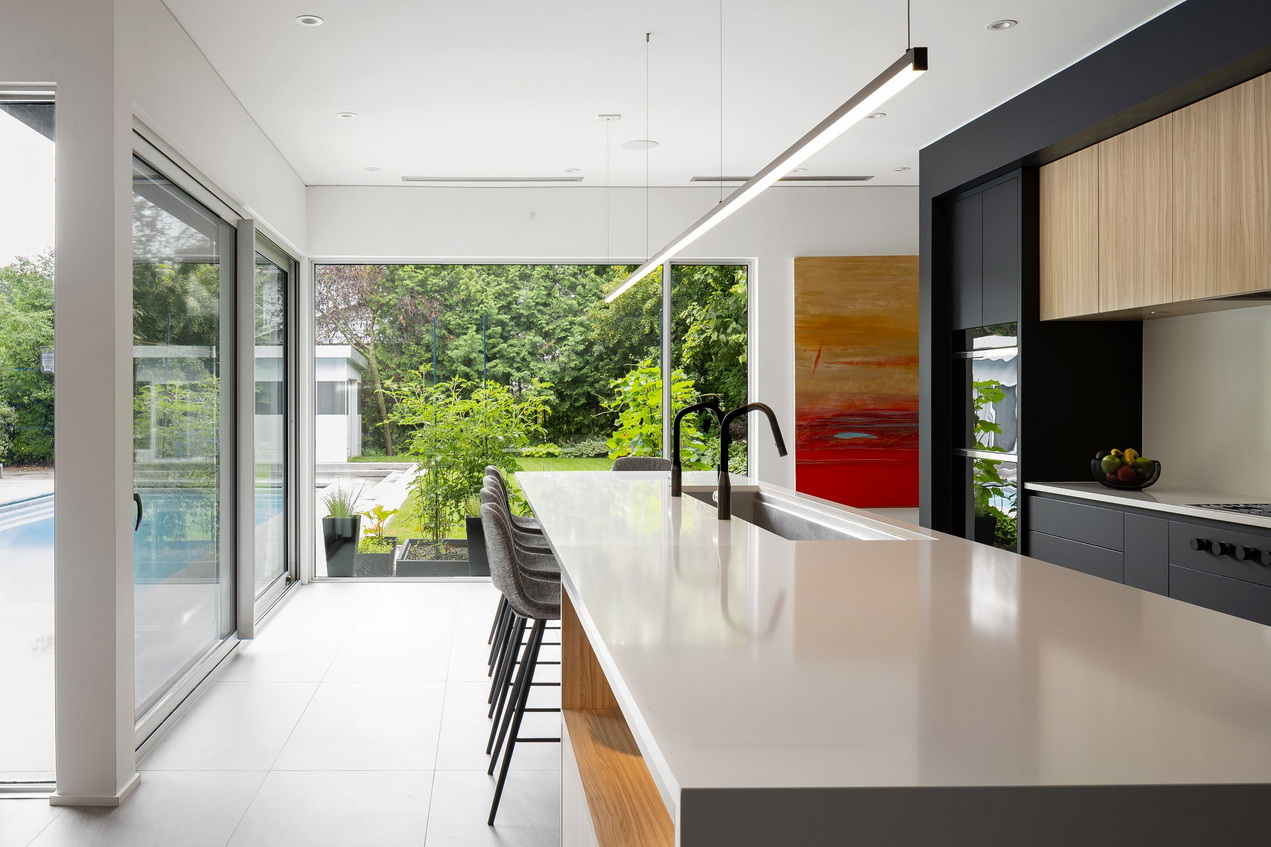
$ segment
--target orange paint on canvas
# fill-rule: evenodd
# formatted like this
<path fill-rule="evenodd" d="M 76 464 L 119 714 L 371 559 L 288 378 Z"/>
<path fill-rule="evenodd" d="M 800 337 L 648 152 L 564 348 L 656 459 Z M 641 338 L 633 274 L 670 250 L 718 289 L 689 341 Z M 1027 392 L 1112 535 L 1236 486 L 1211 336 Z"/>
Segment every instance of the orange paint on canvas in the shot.
<path fill-rule="evenodd" d="M 918 473 L 918 260 L 916 256 L 874 256 L 866 257 L 808 257 L 795 259 L 795 287 L 796 489 L 857 507 L 901 507 L 917 505 Z"/>

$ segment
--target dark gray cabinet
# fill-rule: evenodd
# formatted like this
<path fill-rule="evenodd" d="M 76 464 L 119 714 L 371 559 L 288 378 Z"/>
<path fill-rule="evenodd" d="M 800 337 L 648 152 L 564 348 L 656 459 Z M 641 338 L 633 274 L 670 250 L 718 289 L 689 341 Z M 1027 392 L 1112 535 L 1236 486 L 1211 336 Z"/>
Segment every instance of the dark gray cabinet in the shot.
<path fill-rule="evenodd" d="M 983 288 L 983 310 L 982 323 L 987 326 L 1019 321 L 1019 292 L 1021 275 L 1020 254 L 1020 179 L 1013 178 L 983 191 Z"/>
<path fill-rule="evenodd" d="M 951 209 L 952 287 L 954 329 L 965 329 L 1019 321 L 1019 292 L 1021 276 L 1020 237 L 1021 211 L 1021 186 L 1019 177 L 1012 177 L 954 202 Z"/>
<path fill-rule="evenodd" d="M 953 285 L 953 317 L 957 330 L 984 326 L 983 316 L 983 193 L 977 193 L 954 203 L 952 211 Z"/>
<path fill-rule="evenodd" d="M 1097 504 L 1051 495 L 1032 494 L 1027 497 L 1027 556 L 1271 626 L 1271 568 L 1256 557 L 1236 558 L 1236 549 L 1271 550 L 1271 530 L 1228 522 L 1200 520 L 1102 503 Z M 1193 539 L 1205 539 L 1202 549 L 1193 549 Z M 1215 540 L 1227 546 L 1207 544 Z"/>

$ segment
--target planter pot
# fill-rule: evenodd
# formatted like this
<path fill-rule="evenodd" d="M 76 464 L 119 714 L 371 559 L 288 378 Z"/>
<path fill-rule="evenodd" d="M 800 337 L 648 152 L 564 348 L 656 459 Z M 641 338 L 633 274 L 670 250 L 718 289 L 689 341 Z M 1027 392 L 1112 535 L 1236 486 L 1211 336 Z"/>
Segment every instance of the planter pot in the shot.
<path fill-rule="evenodd" d="M 360 532 L 360 516 L 334 518 L 328 517 L 322 518 L 328 577 L 350 577 L 354 575 L 355 567 L 355 551 Z"/>
<path fill-rule="evenodd" d="M 394 564 L 396 557 L 396 537 L 385 536 L 384 540 L 392 542 L 394 549 L 390 552 L 365 553 L 358 550 L 355 557 L 355 575 L 361 577 L 390 577 L 394 575 Z"/>
<path fill-rule="evenodd" d="M 991 514 L 986 516 L 976 516 L 974 519 L 974 541 L 991 546 L 995 546 L 996 536 L 996 528 L 997 518 Z"/>
<path fill-rule="evenodd" d="M 469 575 L 474 576 L 490 576 L 490 570 L 481 517 L 465 516 L 467 538 Z"/>
<path fill-rule="evenodd" d="M 415 559 L 405 558 L 415 545 L 411 543 L 417 541 L 424 543 L 422 539 L 408 539 L 403 550 L 403 557 L 398 559 L 396 567 L 396 577 L 425 577 L 470 576 L 470 566 L 468 559 Z M 463 539 L 444 539 L 444 543 L 454 547 L 467 547 L 467 541 Z"/>

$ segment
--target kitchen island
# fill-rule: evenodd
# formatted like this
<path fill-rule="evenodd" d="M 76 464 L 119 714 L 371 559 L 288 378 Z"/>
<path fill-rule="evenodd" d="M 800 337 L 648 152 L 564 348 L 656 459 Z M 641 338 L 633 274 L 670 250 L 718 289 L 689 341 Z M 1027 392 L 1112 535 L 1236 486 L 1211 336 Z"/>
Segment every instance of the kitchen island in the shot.
<path fill-rule="evenodd" d="M 563 752 L 562 829 L 564 844 L 796 845 L 1084 845 L 1268 843 L 1271 823 L 1271 629 L 1048 564 L 763 485 L 759 490 L 840 528 L 860 527 L 858 539 L 793 541 L 743 520 L 718 521 L 713 506 L 692 497 L 671 498 L 665 473 L 519 473 L 518 478 L 561 563 L 563 584 L 562 657 Z"/>

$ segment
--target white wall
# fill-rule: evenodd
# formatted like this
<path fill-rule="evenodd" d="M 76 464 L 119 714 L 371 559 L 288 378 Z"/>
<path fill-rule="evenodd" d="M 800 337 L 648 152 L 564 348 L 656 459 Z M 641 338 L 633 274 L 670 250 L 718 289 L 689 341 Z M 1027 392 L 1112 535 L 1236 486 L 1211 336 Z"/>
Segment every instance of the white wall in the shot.
<path fill-rule="evenodd" d="M 650 191 L 648 239 L 645 226 L 645 191 L 641 188 L 614 188 L 611 195 L 602 188 L 463 188 L 319 186 L 308 189 L 309 248 L 314 260 L 509 260 L 640 261 L 709 210 L 719 199 L 718 188 L 661 188 Z M 797 256 L 916 254 L 918 247 L 918 191 L 912 187 L 782 188 L 770 190 L 694 244 L 680 258 L 758 260 L 752 327 L 752 365 L 759 388 L 754 398 L 772 405 L 787 436 L 793 433 L 793 258 Z M 779 459 L 769 441 L 762 438 L 756 473 L 766 481 L 793 486 L 793 458 Z"/>
<path fill-rule="evenodd" d="M 1163 462 L 1162 482 L 1223 492 L 1271 497 L 1271 305 L 1144 322 L 1143 423 L 1145 454 Z M 1115 378 L 1115 365 L 1110 365 L 1109 376 Z M 1100 388 L 1092 386 L 1092 397 L 1096 397 Z"/>
<path fill-rule="evenodd" d="M 305 188 L 299 176 L 240 104 L 161 0 L 117 0 L 120 47 L 118 56 L 122 96 L 137 116 L 256 220 L 294 251 L 305 252 Z"/>

